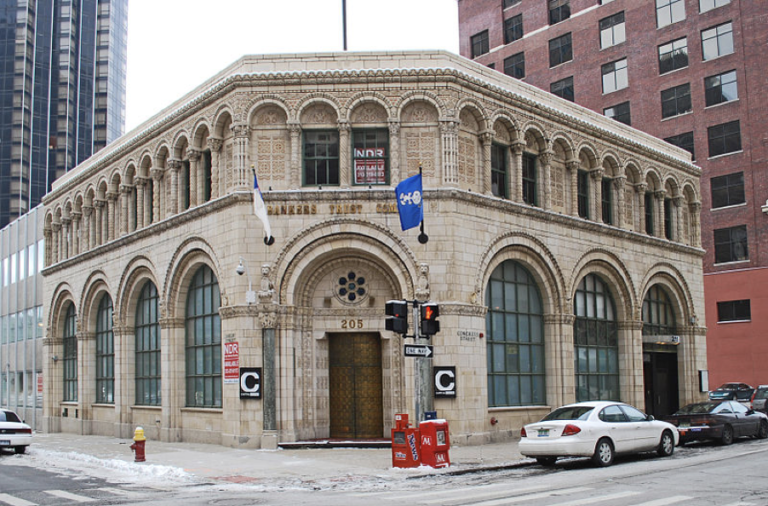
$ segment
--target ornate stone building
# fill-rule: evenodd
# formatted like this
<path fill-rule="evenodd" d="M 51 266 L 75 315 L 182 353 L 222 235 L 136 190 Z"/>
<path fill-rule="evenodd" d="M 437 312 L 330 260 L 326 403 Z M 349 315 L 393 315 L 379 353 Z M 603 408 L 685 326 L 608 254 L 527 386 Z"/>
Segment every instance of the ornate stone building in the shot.
<path fill-rule="evenodd" d="M 45 201 L 45 362 L 44 422 L 46 430 L 130 436 L 139 424 L 152 439 L 212 442 L 230 446 L 273 447 L 277 442 L 332 437 L 385 438 L 397 412 L 414 412 L 415 360 L 403 355 L 403 338 L 384 329 L 384 304 L 389 299 L 430 300 L 440 304 L 442 331 L 434 337 L 434 365 L 456 367 L 456 397 L 434 398 L 434 409 L 449 421 L 454 442 L 479 442 L 514 436 L 522 425 L 567 402 L 596 398 L 616 398 L 644 407 L 647 393 L 673 396 L 672 404 L 699 399 L 699 371 L 707 370 L 701 272 L 699 171 L 685 151 L 445 51 L 245 57 L 57 181 Z M 417 241 L 418 232 L 401 230 L 392 187 L 417 172 L 423 166 L 426 243 Z M 253 214 L 251 166 L 256 169 L 276 243 L 265 245 L 262 224 Z M 670 366 L 664 375 L 643 375 L 643 350 Z"/>

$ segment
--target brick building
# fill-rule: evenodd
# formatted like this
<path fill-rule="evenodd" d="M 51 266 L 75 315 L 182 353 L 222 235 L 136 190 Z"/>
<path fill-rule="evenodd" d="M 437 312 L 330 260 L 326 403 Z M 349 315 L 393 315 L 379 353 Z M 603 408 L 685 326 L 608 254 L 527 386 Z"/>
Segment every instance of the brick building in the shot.
<path fill-rule="evenodd" d="M 149 438 L 271 448 L 278 442 L 320 438 L 380 438 L 388 435 L 396 413 L 415 413 L 415 359 L 404 356 L 404 338 L 385 329 L 385 302 L 396 298 L 439 303 L 441 330 L 433 339 L 433 365 L 455 369 L 455 397 L 434 397 L 434 409 L 451 424 L 451 440 L 474 443 L 516 436 L 522 425 L 569 401 L 608 398 L 643 404 L 643 328 L 654 328 L 654 342 L 679 334 L 681 343 L 672 347 L 675 403 L 701 399 L 697 372 L 706 369 L 705 329 L 696 322 L 704 310 L 698 209 L 700 172 L 683 150 L 480 65 L 442 51 L 258 56 L 246 56 L 61 178 L 44 200 L 44 374 L 43 423 L 45 430 L 128 436 L 140 424 Z M 417 230 L 401 231 L 392 187 L 419 171 L 423 167 L 427 243 L 419 242 Z M 265 245 L 262 225 L 253 213 L 251 166 L 258 172 L 275 243 Z M 597 199 L 590 200 L 594 220 L 580 217 L 584 173 Z M 644 188 L 673 187 L 675 207 L 665 209 L 659 192 L 647 201 Z M 646 218 L 668 223 L 671 238 L 644 232 Z M 238 373 L 262 380 L 242 392 Z M 643 305 L 654 308 L 643 321 Z"/>
<path fill-rule="evenodd" d="M 768 383 L 768 289 L 768 215 L 768 128 L 764 119 L 768 113 L 768 81 L 765 77 L 768 70 L 768 14 L 763 1 L 747 0 L 459 0 L 461 54 L 465 56 L 687 149 L 703 171 L 701 211 L 709 365 L 709 386 L 713 388 L 726 381 L 739 380 L 754 384 Z"/>

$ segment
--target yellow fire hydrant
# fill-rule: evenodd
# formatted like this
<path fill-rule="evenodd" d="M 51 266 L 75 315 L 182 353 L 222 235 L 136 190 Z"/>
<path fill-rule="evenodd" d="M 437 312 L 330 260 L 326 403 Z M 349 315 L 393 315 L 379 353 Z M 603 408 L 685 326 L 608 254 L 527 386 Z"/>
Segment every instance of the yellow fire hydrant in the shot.
<path fill-rule="evenodd" d="M 135 462 L 145 462 L 145 445 L 146 439 L 144 433 L 143 427 L 136 427 L 133 439 L 135 443 L 129 447 L 135 452 Z"/>

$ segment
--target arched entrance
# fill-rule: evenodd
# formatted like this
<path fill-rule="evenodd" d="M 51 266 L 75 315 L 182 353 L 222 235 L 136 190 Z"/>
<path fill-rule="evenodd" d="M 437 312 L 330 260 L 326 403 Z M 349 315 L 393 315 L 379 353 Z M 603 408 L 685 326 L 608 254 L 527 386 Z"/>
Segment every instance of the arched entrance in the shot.
<path fill-rule="evenodd" d="M 679 408 L 678 361 L 677 347 L 680 339 L 676 334 L 676 324 L 671 300 L 665 289 L 657 284 L 650 287 L 643 301 L 642 313 L 643 321 L 643 353 L 645 396 L 645 411 L 658 418 L 672 414 Z"/>

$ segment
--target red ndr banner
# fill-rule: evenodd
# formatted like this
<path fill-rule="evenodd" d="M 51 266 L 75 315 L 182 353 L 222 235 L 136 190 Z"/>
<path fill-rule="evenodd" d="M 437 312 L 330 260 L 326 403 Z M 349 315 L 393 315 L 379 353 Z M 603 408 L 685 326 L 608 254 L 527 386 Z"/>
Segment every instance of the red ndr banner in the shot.
<path fill-rule="evenodd" d="M 239 380 L 239 344 L 236 342 L 224 343 L 224 380 Z"/>
<path fill-rule="evenodd" d="M 360 184 L 386 184 L 386 177 L 385 164 L 384 160 L 373 160 L 355 160 L 355 167 L 354 171 L 355 175 L 355 183 Z"/>

